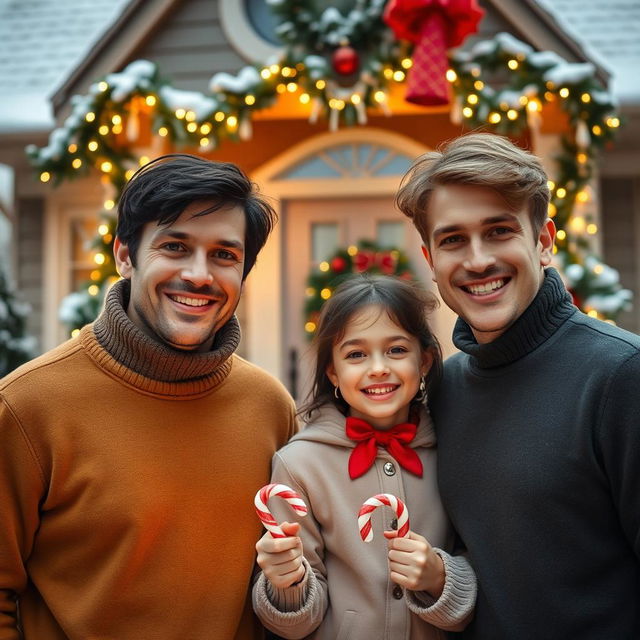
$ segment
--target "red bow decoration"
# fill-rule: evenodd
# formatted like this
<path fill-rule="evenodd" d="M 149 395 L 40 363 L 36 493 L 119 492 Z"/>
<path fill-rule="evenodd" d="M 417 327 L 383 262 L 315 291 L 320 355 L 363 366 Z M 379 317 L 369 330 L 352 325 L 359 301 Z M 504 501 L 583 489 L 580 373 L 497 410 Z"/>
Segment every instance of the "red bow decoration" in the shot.
<path fill-rule="evenodd" d="M 477 31 L 479 22 L 484 13 L 475 0 L 390 0 L 384 10 L 383 19 L 394 32 L 397 38 L 407 40 L 414 43 L 413 64 L 408 76 L 407 101 L 422 105 L 440 105 L 449 103 L 446 75 L 448 63 L 446 50 L 462 43 L 466 36 Z"/>
<path fill-rule="evenodd" d="M 368 271 L 374 267 L 379 268 L 380 272 L 386 275 L 390 275 L 394 273 L 397 261 L 390 252 L 376 252 L 368 250 L 361 250 L 353 256 L 353 264 L 356 272 L 361 273 Z"/>
<path fill-rule="evenodd" d="M 402 467 L 411 473 L 419 477 L 423 476 L 423 465 L 417 453 L 407 445 L 415 438 L 417 427 L 414 423 L 403 423 L 395 426 L 389 430 L 376 430 L 364 420 L 353 417 L 346 417 L 346 435 L 357 443 L 349 458 L 349 474 L 352 479 L 358 478 L 371 468 L 376 458 L 378 445 L 384 447 Z"/>

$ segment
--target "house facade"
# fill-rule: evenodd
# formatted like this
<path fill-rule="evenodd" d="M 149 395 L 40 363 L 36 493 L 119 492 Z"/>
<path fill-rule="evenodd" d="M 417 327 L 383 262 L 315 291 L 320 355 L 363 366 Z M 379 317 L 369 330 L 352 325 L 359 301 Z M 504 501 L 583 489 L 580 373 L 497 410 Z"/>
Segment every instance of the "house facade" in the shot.
<path fill-rule="evenodd" d="M 215 149 L 185 149 L 218 160 L 236 162 L 273 201 L 280 220 L 248 281 L 238 313 L 243 327 L 241 354 L 277 375 L 298 398 L 306 387 L 305 353 L 309 344 L 304 313 L 308 275 L 341 248 L 353 246 L 365 240 L 387 250 L 403 249 L 417 277 L 430 289 L 434 287 L 414 228 L 394 209 L 393 199 L 402 176 L 415 157 L 464 131 L 451 113 L 451 105 L 421 107 L 404 101 L 404 86 L 400 84 L 389 94 L 387 115 L 380 110 L 367 113 L 366 124 L 331 128 L 324 117 L 310 123 L 310 109 L 286 94 L 253 116 L 251 135 L 237 142 L 225 140 Z M 264 2 L 228 0 L 131 0 L 107 26 L 84 58 L 66 77 L 52 97 L 55 121 L 61 125 L 72 111 L 73 96 L 86 94 L 99 79 L 120 71 L 138 59 L 153 62 L 176 90 L 206 92 L 212 78 L 218 73 L 238 74 L 247 64 L 266 61 L 279 50 L 270 37 L 272 25 Z M 96 172 L 53 186 L 38 181 L 23 151 L 25 143 L 47 145 L 47 131 L 0 133 L 0 162 L 14 168 L 16 221 L 13 244 L 18 285 L 34 309 L 29 326 L 39 338 L 42 351 L 66 339 L 69 330 L 57 319 L 61 301 L 84 282 L 96 267 L 90 245 L 114 190 Z M 624 133 L 600 165 L 604 180 L 595 175 L 590 186 L 590 214 L 606 232 L 593 239 L 594 247 L 621 270 L 626 286 L 640 292 L 640 270 L 635 262 L 640 235 L 637 160 L 639 134 L 627 147 Z M 598 61 L 590 59 L 553 17 L 535 2 L 488 0 L 480 3 L 485 11 L 478 33 L 468 38 L 465 47 L 504 31 L 538 51 L 552 51 L 569 62 L 591 62 L 604 85 L 610 74 Z M 555 171 L 553 157 L 567 123 L 552 114 L 520 141 L 542 157 L 552 178 Z M 450 336 L 454 317 L 443 304 L 432 320 L 446 355 L 453 351 Z M 136 154 L 149 157 L 177 149 L 156 136 L 139 135 Z M 639 329 L 638 312 L 627 314 L 623 324 L 635 331 Z M 607 207 L 599 206 L 603 195 Z"/>

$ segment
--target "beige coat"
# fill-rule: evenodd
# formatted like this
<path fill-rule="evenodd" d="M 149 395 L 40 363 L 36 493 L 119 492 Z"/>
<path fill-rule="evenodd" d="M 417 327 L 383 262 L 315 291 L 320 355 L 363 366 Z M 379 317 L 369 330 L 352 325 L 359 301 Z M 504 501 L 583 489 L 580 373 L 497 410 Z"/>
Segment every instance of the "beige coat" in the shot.
<path fill-rule="evenodd" d="M 429 416 L 423 411 L 415 440 L 410 444 L 418 452 L 424 467 L 423 479 L 402 469 L 385 449 L 379 448 L 374 466 L 358 479 L 351 480 L 348 474 L 348 458 L 355 444 L 344 433 L 345 417 L 334 406 L 325 406 L 314 423 L 305 428 L 273 457 L 272 481 L 286 484 L 301 494 L 309 509 L 307 517 L 299 518 L 305 558 L 308 563 L 307 574 L 301 585 L 275 590 L 261 573 L 253 588 L 254 607 L 264 626 L 287 639 L 308 638 L 332 640 L 426 640 L 446 637 L 442 630 L 460 630 L 472 616 L 476 593 L 475 575 L 464 556 L 450 556 L 454 541 L 454 535 L 441 503 L 437 487 L 435 436 Z M 392 528 L 393 513 L 387 506 L 376 509 L 372 515 L 373 542 L 363 543 L 356 520 L 359 508 L 366 499 L 378 493 L 392 493 L 407 504 L 411 530 L 424 536 L 437 550 L 445 562 L 446 582 L 442 596 L 436 602 L 425 593 L 404 592 L 388 578 L 387 543 L 381 531 Z M 284 501 L 273 497 L 269 505 L 278 521 L 295 520 L 296 516 Z"/>

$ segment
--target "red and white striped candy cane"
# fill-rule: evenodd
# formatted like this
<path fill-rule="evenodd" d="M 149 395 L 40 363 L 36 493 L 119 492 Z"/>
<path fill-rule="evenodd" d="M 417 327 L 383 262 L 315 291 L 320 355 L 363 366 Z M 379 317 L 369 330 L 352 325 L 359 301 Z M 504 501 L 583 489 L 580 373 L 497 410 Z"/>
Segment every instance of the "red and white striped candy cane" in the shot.
<path fill-rule="evenodd" d="M 287 537 L 272 515 L 267 505 L 269 498 L 276 496 L 283 498 L 293 509 L 299 515 L 304 517 L 307 513 L 307 506 L 299 495 L 292 489 L 286 485 L 273 483 L 265 486 L 257 492 L 254 502 L 258 516 L 273 538 L 282 538 Z"/>
<path fill-rule="evenodd" d="M 391 494 L 377 494 L 364 502 L 358 514 L 358 525 L 361 537 L 366 542 L 370 542 L 373 538 L 373 533 L 371 523 L 371 516 L 373 511 L 380 506 L 387 506 L 393 509 L 397 518 L 397 523 L 398 537 L 403 537 L 407 535 L 410 526 L 409 523 L 408 510 L 402 500 Z"/>

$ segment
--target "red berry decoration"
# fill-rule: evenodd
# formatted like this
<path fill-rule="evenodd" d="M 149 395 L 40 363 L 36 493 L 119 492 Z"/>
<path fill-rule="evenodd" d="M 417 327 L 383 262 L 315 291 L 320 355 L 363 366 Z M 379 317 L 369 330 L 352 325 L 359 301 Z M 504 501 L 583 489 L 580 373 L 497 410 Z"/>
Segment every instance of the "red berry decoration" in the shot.
<path fill-rule="evenodd" d="M 305 331 L 310 339 L 315 330 L 320 311 L 328 293 L 330 295 L 341 282 L 355 274 L 368 272 L 374 274 L 384 274 L 395 275 L 410 280 L 414 279 L 408 258 L 400 249 L 379 246 L 369 240 L 360 240 L 357 245 L 339 248 L 323 262 L 323 268 L 314 267 L 308 277 L 305 291 L 307 298 L 304 305 Z"/>
<path fill-rule="evenodd" d="M 346 269 L 347 265 L 347 261 L 341 256 L 337 256 L 331 261 L 330 265 L 333 272 L 340 273 Z"/>
<path fill-rule="evenodd" d="M 331 60 L 333 68 L 337 74 L 347 76 L 353 74 L 359 69 L 360 61 L 358 53 L 351 46 L 342 46 L 337 49 L 334 52 Z"/>

